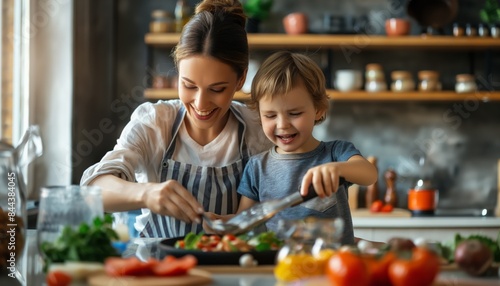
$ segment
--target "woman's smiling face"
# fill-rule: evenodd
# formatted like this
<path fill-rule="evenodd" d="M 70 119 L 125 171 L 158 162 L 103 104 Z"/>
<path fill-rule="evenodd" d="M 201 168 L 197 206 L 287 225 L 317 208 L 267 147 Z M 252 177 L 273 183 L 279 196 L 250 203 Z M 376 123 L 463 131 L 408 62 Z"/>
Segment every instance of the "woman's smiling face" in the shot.
<path fill-rule="evenodd" d="M 228 65 L 220 61 L 210 57 L 198 55 L 182 59 L 179 63 L 179 97 L 185 106 L 187 111 L 187 120 L 186 125 L 191 136 L 199 143 L 203 145 L 211 141 L 223 130 L 228 118 L 228 111 L 232 101 L 235 92 L 241 88 L 246 77 L 238 78 L 236 72 Z"/>

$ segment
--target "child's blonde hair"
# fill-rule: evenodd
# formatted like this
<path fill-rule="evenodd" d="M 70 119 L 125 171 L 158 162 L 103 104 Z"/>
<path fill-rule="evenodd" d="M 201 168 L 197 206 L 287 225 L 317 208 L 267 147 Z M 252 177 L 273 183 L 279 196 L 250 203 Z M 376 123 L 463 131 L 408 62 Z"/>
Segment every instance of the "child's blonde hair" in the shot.
<path fill-rule="evenodd" d="M 271 55 L 264 61 L 253 79 L 251 89 L 251 98 L 247 104 L 251 109 L 259 110 L 259 100 L 265 96 L 280 96 L 289 92 L 300 79 L 309 93 L 318 112 L 324 112 L 323 116 L 314 123 L 318 124 L 325 120 L 329 104 L 329 97 L 326 92 L 325 81 L 325 77 L 322 71 L 316 63 L 310 58 L 302 54 L 285 51 L 280 51 Z"/>

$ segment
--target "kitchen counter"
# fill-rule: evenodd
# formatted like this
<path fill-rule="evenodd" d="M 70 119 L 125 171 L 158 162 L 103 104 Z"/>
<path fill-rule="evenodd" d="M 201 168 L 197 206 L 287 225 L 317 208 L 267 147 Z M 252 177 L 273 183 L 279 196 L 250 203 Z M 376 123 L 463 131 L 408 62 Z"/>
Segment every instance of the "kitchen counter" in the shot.
<path fill-rule="evenodd" d="M 231 271 L 218 271 L 216 266 L 200 266 L 200 269 L 210 272 L 214 281 L 209 285 L 220 286 L 232 286 L 236 285 L 257 286 L 274 286 L 283 285 L 275 280 L 272 270 L 273 266 L 262 266 L 249 269 L 236 266 L 232 266 Z M 35 230 L 28 230 L 27 239 L 27 250 L 24 257 L 28 276 L 28 286 L 34 286 L 45 285 L 41 259 L 37 250 Z M 445 270 L 440 273 L 434 286 L 444 286 L 448 285 L 463 286 L 500 286 L 500 279 L 496 278 L 476 278 L 468 277 L 465 273 L 454 270 Z M 161 250 L 157 247 L 159 239 L 134 239 L 122 256 L 137 256 L 143 259 L 160 256 Z M 320 280 L 314 279 L 299 285 L 329 285 L 326 279 L 322 278 Z M 0 277 L 0 285 L 17 285 L 12 278 L 4 277 Z M 230 266 L 226 266 L 219 269 L 225 269 L 230 268 Z"/>
<path fill-rule="evenodd" d="M 355 228 L 480 228 L 493 228 L 500 229 L 500 217 L 442 217 L 438 216 L 434 217 L 412 217 L 408 218 L 396 217 L 365 217 L 353 218 L 353 224 Z"/>
<path fill-rule="evenodd" d="M 380 217 L 374 216 L 372 217 L 353 217 L 353 223 L 355 236 L 367 240 L 387 242 L 391 237 L 402 237 L 413 238 L 420 237 L 432 240 L 445 242 L 452 241 L 457 233 L 462 235 L 481 234 L 495 239 L 499 233 L 500 229 L 500 217 L 442 217 L 438 216 L 434 217 L 411 217 L 407 218 L 397 217 Z"/>

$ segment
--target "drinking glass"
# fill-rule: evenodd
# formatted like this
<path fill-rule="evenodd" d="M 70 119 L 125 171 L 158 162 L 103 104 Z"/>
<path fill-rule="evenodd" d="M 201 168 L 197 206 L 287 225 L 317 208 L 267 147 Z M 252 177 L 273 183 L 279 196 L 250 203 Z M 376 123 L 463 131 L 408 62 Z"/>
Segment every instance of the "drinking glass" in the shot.
<path fill-rule="evenodd" d="M 94 186 L 86 186 L 71 185 L 67 186 L 50 186 L 41 188 L 39 211 L 37 225 L 37 240 L 39 248 L 45 242 L 54 242 L 60 235 L 65 226 L 78 227 L 82 222 L 91 225 L 93 220 L 97 217 L 104 217 L 103 206 L 101 192 L 101 188 Z M 43 258 L 43 254 L 40 248 L 40 253 Z"/>

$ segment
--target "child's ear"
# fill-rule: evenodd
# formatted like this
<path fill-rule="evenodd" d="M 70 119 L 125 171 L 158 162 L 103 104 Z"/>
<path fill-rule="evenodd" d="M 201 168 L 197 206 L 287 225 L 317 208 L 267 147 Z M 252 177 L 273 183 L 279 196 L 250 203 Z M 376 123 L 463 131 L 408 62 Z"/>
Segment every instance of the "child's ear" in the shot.
<path fill-rule="evenodd" d="M 238 82 L 236 90 L 239 91 L 243 86 L 246 80 L 247 73 L 248 69 L 245 69 L 243 73 Z"/>
<path fill-rule="evenodd" d="M 327 110 L 321 109 L 317 109 L 316 112 L 315 121 L 317 122 L 324 118 L 326 114 L 325 115 L 326 111 Z"/>

